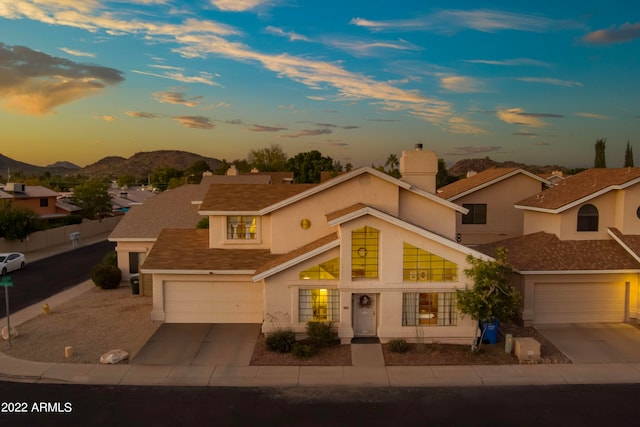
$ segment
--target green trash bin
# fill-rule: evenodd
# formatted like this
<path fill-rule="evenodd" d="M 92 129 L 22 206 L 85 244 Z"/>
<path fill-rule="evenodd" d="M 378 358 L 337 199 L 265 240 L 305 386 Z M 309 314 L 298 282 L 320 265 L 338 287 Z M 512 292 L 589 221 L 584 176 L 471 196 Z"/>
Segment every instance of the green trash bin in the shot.
<path fill-rule="evenodd" d="M 139 274 L 132 274 L 130 278 L 131 289 L 133 295 L 139 295 L 139 283 L 140 277 L 139 279 Z"/>

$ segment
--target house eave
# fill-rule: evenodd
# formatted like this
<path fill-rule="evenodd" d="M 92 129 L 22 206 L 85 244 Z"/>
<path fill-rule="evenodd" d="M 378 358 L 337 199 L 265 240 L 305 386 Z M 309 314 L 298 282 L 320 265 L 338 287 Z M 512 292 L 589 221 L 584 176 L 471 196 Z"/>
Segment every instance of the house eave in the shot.
<path fill-rule="evenodd" d="M 582 275 L 605 274 L 640 274 L 640 269 L 615 269 L 613 270 L 560 270 L 538 271 L 524 271 L 516 270 L 517 273 L 524 275 Z"/>
<path fill-rule="evenodd" d="M 151 269 L 141 268 L 140 272 L 144 274 L 161 274 L 184 275 L 251 275 L 255 273 L 255 270 L 220 270 L 198 269 L 190 270 L 178 269 L 174 270 L 166 269 Z"/>
<path fill-rule="evenodd" d="M 494 184 L 516 175 L 521 173 L 549 186 L 552 186 L 552 183 L 548 180 L 522 169 L 517 169 L 513 171 L 499 177 L 493 179 L 470 189 L 455 195 L 447 199 L 449 201 L 454 201 L 458 199 L 490 186 Z"/>
<path fill-rule="evenodd" d="M 252 277 L 253 282 L 261 280 L 283 271 L 304 261 L 312 258 L 340 245 L 340 240 L 336 238 L 336 240 L 321 246 L 283 263 L 275 267 L 265 271 Z"/>

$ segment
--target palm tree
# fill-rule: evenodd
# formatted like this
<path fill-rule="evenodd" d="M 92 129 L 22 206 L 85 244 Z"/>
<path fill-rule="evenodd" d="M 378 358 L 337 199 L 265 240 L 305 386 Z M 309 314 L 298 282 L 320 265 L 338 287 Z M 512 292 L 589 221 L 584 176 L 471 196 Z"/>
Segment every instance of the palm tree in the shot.
<path fill-rule="evenodd" d="M 399 161 L 396 155 L 394 154 L 390 154 L 387 159 L 385 163 L 385 168 L 388 168 L 388 172 L 391 176 L 392 175 L 398 174 L 398 169 Z"/>

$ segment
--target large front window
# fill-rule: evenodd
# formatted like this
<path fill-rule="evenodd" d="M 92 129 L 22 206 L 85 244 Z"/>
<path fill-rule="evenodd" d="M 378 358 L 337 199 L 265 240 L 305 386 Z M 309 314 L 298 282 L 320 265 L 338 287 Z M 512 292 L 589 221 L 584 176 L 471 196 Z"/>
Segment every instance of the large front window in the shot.
<path fill-rule="evenodd" d="M 455 326 L 457 323 L 456 300 L 456 296 L 455 292 L 434 292 L 430 293 L 403 293 L 403 301 L 402 326 Z"/>
<path fill-rule="evenodd" d="M 298 277 L 302 280 L 338 280 L 339 278 L 340 258 L 338 257 L 322 263 L 300 272 Z"/>
<path fill-rule="evenodd" d="M 339 313 L 340 295 L 338 289 L 299 289 L 299 322 L 320 321 L 326 321 L 335 322 L 339 321 Z"/>
<path fill-rule="evenodd" d="M 352 278 L 378 278 L 378 258 L 379 236 L 379 230 L 366 226 L 352 231 Z"/>
<path fill-rule="evenodd" d="M 257 217 L 253 216 L 229 216 L 227 219 L 227 239 L 232 240 L 252 240 L 256 239 L 257 221 Z"/>
<path fill-rule="evenodd" d="M 434 282 L 457 281 L 458 265 L 446 259 L 416 247 L 405 242 L 403 249 L 403 281 L 408 282 Z"/>

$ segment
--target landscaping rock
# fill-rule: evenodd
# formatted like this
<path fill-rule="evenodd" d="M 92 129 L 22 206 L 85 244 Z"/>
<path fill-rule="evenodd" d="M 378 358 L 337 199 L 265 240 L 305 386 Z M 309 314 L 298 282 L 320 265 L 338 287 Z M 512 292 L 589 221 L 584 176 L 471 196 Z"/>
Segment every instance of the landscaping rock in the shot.
<path fill-rule="evenodd" d="M 126 351 L 115 349 L 117 350 L 112 350 L 104 354 L 100 358 L 100 363 L 105 364 L 117 364 L 124 360 L 128 359 L 129 355 Z"/>
<path fill-rule="evenodd" d="M 8 340 L 9 339 L 9 335 L 7 326 L 4 326 L 1 331 L 1 335 L 4 340 Z M 15 327 L 11 327 L 11 338 L 14 338 L 18 336 L 19 335 L 17 330 Z"/>

